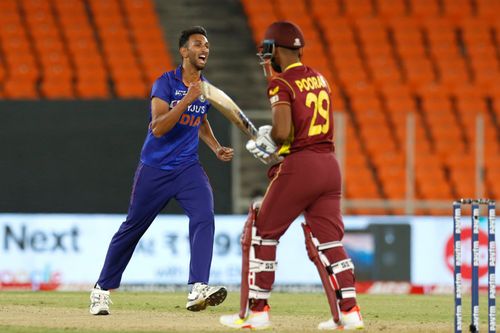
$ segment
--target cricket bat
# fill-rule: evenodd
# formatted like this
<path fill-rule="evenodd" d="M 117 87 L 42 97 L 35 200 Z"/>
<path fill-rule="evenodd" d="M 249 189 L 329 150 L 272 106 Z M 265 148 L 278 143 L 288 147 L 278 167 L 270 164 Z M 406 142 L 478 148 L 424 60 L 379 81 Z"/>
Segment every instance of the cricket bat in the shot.
<path fill-rule="evenodd" d="M 258 131 L 255 126 L 232 99 L 228 95 L 218 88 L 211 84 L 205 81 L 201 83 L 202 92 L 203 96 L 220 112 L 230 121 L 234 124 L 251 139 L 256 139 Z"/>
<path fill-rule="evenodd" d="M 257 128 L 234 101 L 225 93 L 220 89 L 205 81 L 201 83 L 202 94 L 206 100 L 207 100 L 230 121 L 235 125 L 252 140 L 256 139 L 258 132 Z M 271 165 L 281 162 L 283 158 L 275 153 L 265 160 L 264 163 Z"/>

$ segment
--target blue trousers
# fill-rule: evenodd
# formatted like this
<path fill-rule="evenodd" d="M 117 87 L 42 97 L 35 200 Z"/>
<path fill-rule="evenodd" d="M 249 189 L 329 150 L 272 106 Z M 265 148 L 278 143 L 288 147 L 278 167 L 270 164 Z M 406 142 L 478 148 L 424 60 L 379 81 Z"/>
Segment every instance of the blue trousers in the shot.
<path fill-rule="evenodd" d="M 190 262 L 189 284 L 199 282 L 208 283 L 213 251 L 214 231 L 214 221 L 213 194 L 207 176 L 199 162 L 196 162 L 172 171 L 167 171 L 150 167 L 141 163 L 138 167 L 135 176 L 128 213 L 126 220 L 112 238 L 101 273 L 97 282 L 102 289 L 114 289 L 119 287 L 123 273 L 140 239 L 160 212 L 172 198 L 176 199 L 189 218 L 189 233 L 191 257 Z"/>

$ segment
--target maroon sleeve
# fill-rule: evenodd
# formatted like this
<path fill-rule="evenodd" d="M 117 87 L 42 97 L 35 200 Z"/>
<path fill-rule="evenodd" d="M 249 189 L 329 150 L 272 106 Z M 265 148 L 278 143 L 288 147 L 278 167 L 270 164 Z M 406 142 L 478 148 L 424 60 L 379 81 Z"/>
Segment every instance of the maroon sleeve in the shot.
<path fill-rule="evenodd" d="M 279 104 L 287 104 L 291 105 L 293 101 L 294 97 L 294 93 L 288 82 L 281 78 L 275 78 L 269 82 L 268 87 L 267 94 L 272 107 L 273 106 Z"/>

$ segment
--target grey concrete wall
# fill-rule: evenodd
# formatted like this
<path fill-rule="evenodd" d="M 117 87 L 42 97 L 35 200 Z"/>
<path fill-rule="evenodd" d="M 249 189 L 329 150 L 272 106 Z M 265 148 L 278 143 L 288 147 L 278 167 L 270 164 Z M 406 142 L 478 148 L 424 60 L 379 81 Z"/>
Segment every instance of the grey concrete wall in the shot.
<path fill-rule="evenodd" d="M 126 213 L 133 177 L 147 129 L 149 118 L 149 104 L 147 100 L 115 100 L 108 101 L 0 101 L 0 212 L 53 212 L 96 213 Z M 200 158 L 210 178 L 214 191 L 216 212 L 220 214 L 231 213 L 231 196 L 230 165 L 218 161 L 202 142 L 200 148 Z M 216 135 L 223 144 L 229 144 L 228 122 L 214 110 L 210 110 L 209 118 Z M 165 212 L 182 213 L 180 206 L 170 202 Z"/>

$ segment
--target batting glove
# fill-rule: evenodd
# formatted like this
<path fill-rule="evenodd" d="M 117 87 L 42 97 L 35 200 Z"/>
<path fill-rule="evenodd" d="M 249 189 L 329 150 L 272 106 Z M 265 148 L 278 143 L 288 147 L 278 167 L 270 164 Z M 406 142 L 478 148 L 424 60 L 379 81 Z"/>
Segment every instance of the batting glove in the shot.
<path fill-rule="evenodd" d="M 271 137 L 272 126 L 268 125 L 259 127 L 257 138 L 254 140 L 249 140 L 246 145 L 246 149 L 256 157 L 262 161 L 267 164 L 266 158 L 267 159 L 277 150 L 277 146 Z"/>

